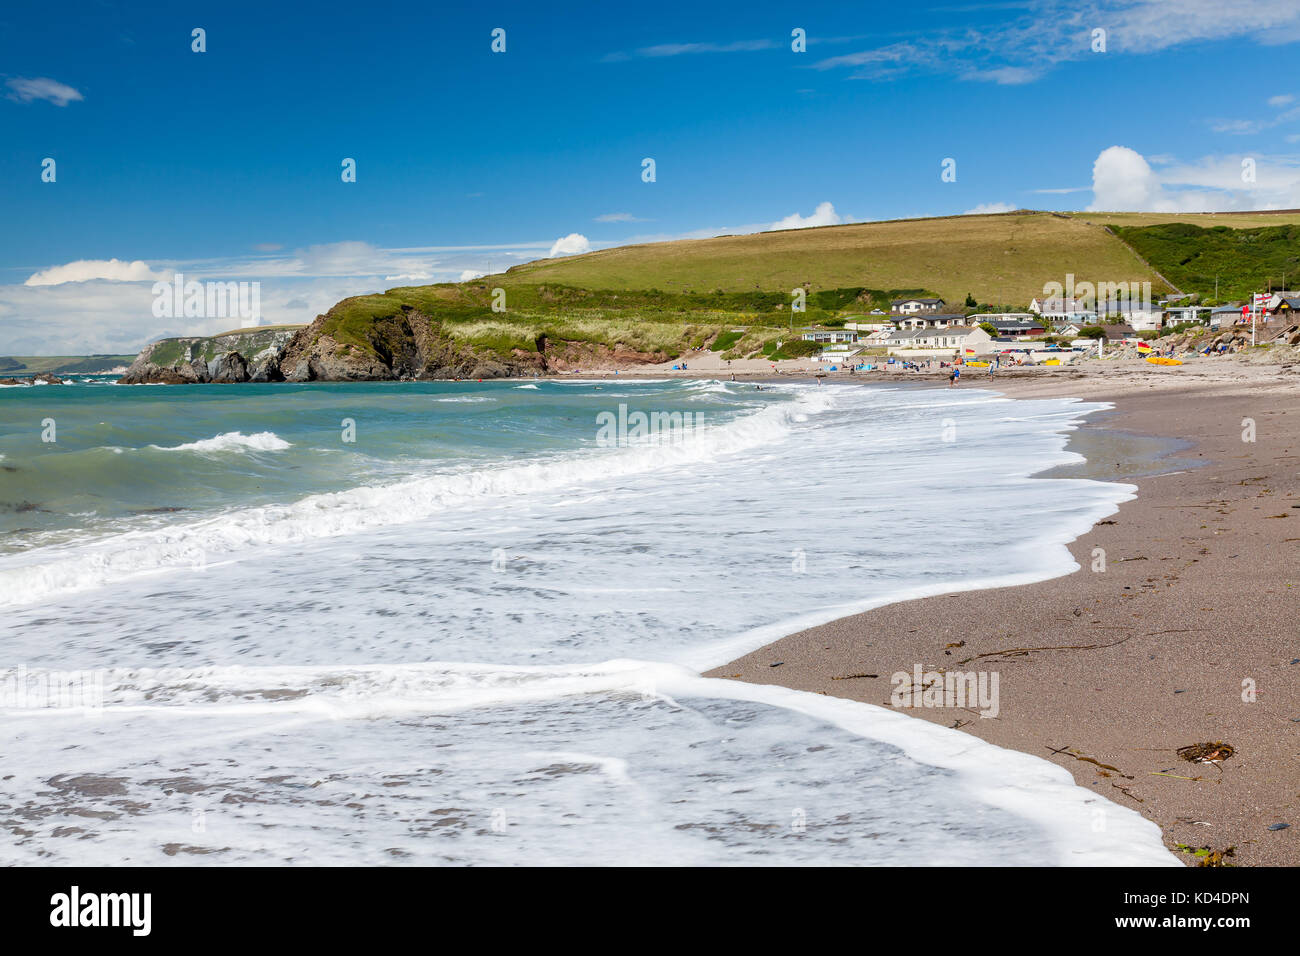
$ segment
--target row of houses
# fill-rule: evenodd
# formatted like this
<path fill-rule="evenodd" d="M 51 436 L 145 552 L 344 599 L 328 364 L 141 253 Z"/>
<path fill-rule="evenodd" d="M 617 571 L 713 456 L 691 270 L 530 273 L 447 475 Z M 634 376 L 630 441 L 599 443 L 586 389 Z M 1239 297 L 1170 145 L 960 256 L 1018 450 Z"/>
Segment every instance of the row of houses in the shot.
<path fill-rule="evenodd" d="M 889 313 L 878 310 L 847 322 L 842 330 L 804 330 L 803 339 L 830 345 L 860 345 L 876 347 L 904 339 L 903 332 L 919 333 L 907 338 L 919 348 L 921 341 L 960 340 L 971 329 L 985 324 L 993 326 L 997 339 L 1020 339 L 1051 335 L 1075 337 L 1087 326 L 1102 324 L 1108 341 L 1123 341 L 1145 331 L 1157 331 L 1167 326 L 1201 322 L 1212 328 L 1248 324 L 1255 318 L 1265 322 L 1277 318 L 1293 323 L 1300 315 L 1300 293 L 1283 291 L 1255 295 L 1249 304 L 1237 303 L 1216 307 L 1174 304 L 1188 297 L 1178 294 L 1156 305 L 1140 302 L 1119 302 L 1100 312 L 1080 298 L 1038 296 L 1030 301 L 1029 312 L 988 313 L 969 315 L 944 311 L 947 303 L 940 297 L 915 297 L 892 300 Z"/>
<path fill-rule="evenodd" d="M 935 336 L 945 332 L 968 329 L 984 324 L 993 325 L 997 338 L 1017 338 L 1045 335 L 1048 330 L 1043 323 L 1023 315 L 1007 313 L 1000 316 L 929 313 L 922 315 L 911 315 L 896 322 L 858 321 L 846 322 L 844 329 L 806 329 L 801 332 L 803 340 L 827 345 L 862 344 L 870 346 L 881 345 L 899 333 L 907 332 Z M 1063 330 L 1053 329 L 1061 334 L 1077 335 L 1080 327 L 1068 327 Z M 981 329 L 986 338 L 993 338 Z"/>
<path fill-rule="evenodd" d="M 1047 329 L 1062 330 L 1072 326 L 1076 331 L 1086 325 L 1096 324 L 1102 318 L 1116 318 L 1139 330 L 1160 328 L 1164 321 L 1165 308 L 1140 303 L 1120 302 L 1102 314 L 1079 299 L 1059 297 L 1037 297 L 1031 300 L 1029 313 L 991 313 L 969 318 L 973 321 L 1017 322 L 1022 326 L 1036 326 L 1043 330 L 1035 334 L 1043 334 Z M 968 316 L 944 314 L 945 301 L 940 298 L 919 297 L 891 301 L 889 319 L 899 328 L 937 328 L 966 323 Z"/>
<path fill-rule="evenodd" d="M 1265 323 L 1277 321 L 1288 323 L 1295 322 L 1300 313 L 1300 292 L 1281 291 L 1254 295 L 1249 302 L 1228 304 L 1209 311 L 1208 324 L 1211 328 L 1216 329 L 1238 325 L 1248 325 L 1254 322 Z"/>

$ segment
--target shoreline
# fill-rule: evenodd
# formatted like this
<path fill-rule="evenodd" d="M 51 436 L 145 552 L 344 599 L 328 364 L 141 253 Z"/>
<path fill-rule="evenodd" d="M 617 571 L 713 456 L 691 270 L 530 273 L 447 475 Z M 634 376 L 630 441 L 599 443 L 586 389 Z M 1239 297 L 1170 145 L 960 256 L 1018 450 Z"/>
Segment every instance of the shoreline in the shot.
<path fill-rule="evenodd" d="M 1070 397 L 1113 404 L 1071 433 L 1067 450 L 1090 444 L 1087 463 L 1049 468 L 1035 477 L 1110 480 L 1138 485 L 1137 496 L 1068 546 L 1079 570 L 1037 584 L 952 593 L 891 604 L 786 636 L 703 675 L 769 684 L 872 703 L 970 733 L 993 744 L 1037 756 L 1069 770 L 1078 784 L 1140 813 L 1160 826 L 1166 846 L 1191 866 L 1201 858 L 1176 847 L 1234 850 L 1224 861 L 1236 865 L 1300 865 L 1300 661 L 1297 590 L 1300 586 L 1300 412 L 1294 411 L 1300 383 L 1294 374 L 1234 362 L 1215 375 L 1169 375 L 1161 370 L 1105 368 L 1066 377 L 1040 373 L 984 384 L 1009 398 Z M 910 674 L 918 664 L 926 672 L 972 668 L 1000 672 L 1002 704 L 996 717 L 982 719 L 974 708 L 899 708 L 891 705 L 891 674 Z M 1176 753 L 1186 745 L 1221 741 L 1236 751 L 1220 764 L 1190 763 Z M 1255 420 L 1255 442 L 1243 442 L 1243 419 Z M 1097 547 L 1105 551 L 1104 571 L 1095 570 Z"/>

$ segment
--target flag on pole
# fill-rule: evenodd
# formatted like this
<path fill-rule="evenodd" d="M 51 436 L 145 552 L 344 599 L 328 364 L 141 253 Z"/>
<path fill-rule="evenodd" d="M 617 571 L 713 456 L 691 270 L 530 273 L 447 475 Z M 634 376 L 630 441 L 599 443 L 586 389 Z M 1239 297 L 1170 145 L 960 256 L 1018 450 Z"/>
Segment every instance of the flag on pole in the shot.
<path fill-rule="evenodd" d="M 964 353 L 971 355 L 975 354 L 975 349 L 971 348 L 966 348 Z"/>
<path fill-rule="evenodd" d="M 1137 349 L 1140 354 L 1150 353 L 1152 349 L 1151 345 L 1144 341 L 1142 341 L 1137 344 Z"/>

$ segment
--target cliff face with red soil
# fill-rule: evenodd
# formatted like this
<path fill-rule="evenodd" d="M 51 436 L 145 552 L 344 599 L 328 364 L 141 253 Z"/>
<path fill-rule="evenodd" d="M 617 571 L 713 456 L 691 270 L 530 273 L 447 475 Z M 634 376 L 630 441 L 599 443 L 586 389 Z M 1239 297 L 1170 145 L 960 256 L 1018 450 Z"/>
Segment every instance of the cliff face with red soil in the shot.
<path fill-rule="evenodd" d="M 201 384 L 269 382 L 487 379 L 571 371 L 580 368 L 629 368 L 666 361 L 671 355 L 588 341 L 570 341 L 538 334 L 533 350 L 514 348 L 502 353 L 456 341 L 439 320 L 413 307 L 403 307 L 391 315 L 376 318 L 343 342 L 332 312 L 318 317 L 311 325 L 283 334 L 269 345 L 260 339 L 240 341 L 241 336 L 165 340 L 147 345 L 119 382 L 124 384 Z M 250 345 L 262 347 L 252 355 Z"/>

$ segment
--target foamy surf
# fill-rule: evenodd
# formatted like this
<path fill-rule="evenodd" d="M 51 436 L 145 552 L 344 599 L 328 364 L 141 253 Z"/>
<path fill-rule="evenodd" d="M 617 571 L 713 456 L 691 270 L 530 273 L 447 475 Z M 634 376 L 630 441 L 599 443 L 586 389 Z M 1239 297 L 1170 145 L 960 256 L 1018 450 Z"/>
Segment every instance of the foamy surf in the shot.
<path fill-rule="evenodd" d="M 382 841 L 416 857 L 448 853 L 478 862 L 492 861 L 494 832 L 473 817 L 515 823 L 514 862 L 592 862 L 591 833 L 617 821 L 620 863 L 698 862 L 800 865 L 835 862 L 923 865 L 1179 865 L 1162 846 L 1156 825 L 1073 784 L 1068 772 L 1041 759 L 999 749 L 974 737 L 874 706 L 780 688 L 706 679 L 674 665 L 617 659 L 576 668 L 533 668 L 443 663 L 372 667 L 227 667 L 107 672 L 105 700 L 78 766 L 81 781 L 96 780 L 99 742 L 118 741 L 113 792 L 136 809 L 77 843 L 80 861 L 105 864 L 129 856 L 140 838 L 177 813 L 221 813 L 221 862 L 272 862 L 291 843 L 298 863 L 338 862 L 339 844 L 327 807 L 347 799 L 367 805 L 369 819 L 408 819 L 411 798 L 431 808 L 448 804 L 448 792 L 463 791 L 467 826 L 413 841 L 410 831 Z M 362 783 L 371 771 L 355 750 L 313 752 L 313 745 L 338 736 L 369 741 L 376 727 L 496 726 L 524 715 L 531 732 L 503 748 L 460 753 L 466 743 L 443 729 L 441 755 L 416 763 L 424 734 L 388 735 L 382 780 L 401 783 L 397 791 Z M 142 741 L 187 782 L 180 801 L 146 801 L 155 760 L 136 753 L 135 742 Z M 530 777 L 553 781 L 526 802 L 500 794 L 474 805 L 478 781 L 511 765 L 520 776 L 513 791 L 530 792 Z M 27 741 L 77 718 L 71 711 L 28 709 L 3 713 Z M 254 817 L 243 816 L 240 789 L 219 768 L 236 758 L 264 781 Z M 52 827 L 90 808 L 58 787 L 41 814 Z M 708 787 L 664 786 L 663 758 L 687 774 L 709 767 Z M 533 826 L 541 812 L 566 815 L 579 825 L 554 829 Z M 878 787 L 885 767 L 896 787 L 887 797 Z M 977 819 L 960 810 L 968 799 L 985 808 Z M 556 805 L 555 775 L 570 781 Z M 876 797 L 866 813 L 860 799 L 863 786 Z M 364 850 L 348 837 L 348 854 Z M 597 725 L 580 718 L 600 714 Z"/>
<path fill-rule="evenodd" d="M 232 431 L 208 438 L 169 447 L 149 446 L 155 450 L 166 451 L 190 451 L 208 454 L 233 451 L 237 452 L 254 451 L 281 451 L 291 447 L 290 443 L 271 432 L 263 432 L 245 435 L 238 431 Z"/>
<path fill-rule="evenodd" d="M 829 394 L 810 393 L 794 403 L 760 408 L 723 425 L 699 427 L 671 443 L 632 442 L 629 447 L 606 451 L 586 451 L 550 460 L 451 472 L 390 484 L 311 496 L 289 505 L 262 507 L 147 531 L 126 533 L 72 547 L 12 556 L 0 569 L 0 606 L 28 603 L 59 594 L 85 591 L 140 575 L 175 569 L 194 571 L 214 561 L 248 556 L 251 549 L 334 537 L 415 521 L 476 502 L 546 493 L 703 462 L 778 441 L 802 415 L 831 407 Z M 234 450 L 280 450 L 290 445 L 270 433 L 248 436 L 234 432 L 164 450 L 209 453 Z"/>
<path fill-rule="evenodd" d="M 1070 458 L 1063 434 L 1095 406 L 1042 399 L 990 411 L 989 394 L 786 384 L 769 390 L 650 385 L 637 408 L 694 410 L 705 401 L 723 420 L 679 445 L 593 448 L 594 418 L 637 390 L 631 381 L 611 389 L 543 386 L 512 403 L 510 384 L 481 386 L 498 404 L 428 412 L 452 387 L 285 390 L 286 416 L 357 417 L 365 437 L 395 408 L 391 447 L 433 463 L 431 473 L 199 519 L 184 514 L 151 531 L 0 559 L 4 574 L 38 562 L 63 574 L 107 544 L 119 555 L 146 554 L 145 567 L 106 564 L 113 586 L 83 597 L 75 578 L 0 584 L 55 586 L 41 602 L 10 607 L 7 662 L 24 661 L 34 677 L 78 667 L 102 675 L 102 699 L 94 715 L 65 708 L 10 708 L 3 803 L 39 788 L 48 795 L 5 859 L 112 863 L 298 863 L 989 864 L 1171 863 L 1153 826 L 1071 782 L 1058 767 L 874 706 L 697 677 L 698 671 L 793 629 L 902 596 L 1039 580 L 1074 568 L 1065 542 L 1130 494 L 1126 486 L 1028 475 Z M 242 455 L 228 472 L 215 456 L 166 456 L 198 467 L 266 482 L 286 461 L 307 468 L 338 435 L 312 441 L 277 423 L 295 447 L 273 456 Z M 452 441 L 516 448 L 512 456 L 437 464 Z M 91 813 L 102 823 L 75 845 L 58 836 Z M 177 826 L 185 832 L 176 858 L 159 853 Z M 383 444 L 368 444 L 360 468 L 378 468 Z M 153 401 L 143 392 L 122 389 L 110 401 Z M 217 825 L 193 833 L 189 821 L 203 812 Z M 430 443 L 408 449 L 430 420 Z M 145 455 L 110 459 L 137 469 Z M 168 565 L 149 549 L 175 547 Z"/>

